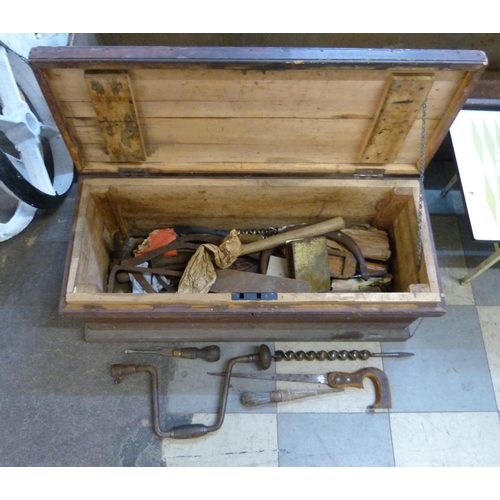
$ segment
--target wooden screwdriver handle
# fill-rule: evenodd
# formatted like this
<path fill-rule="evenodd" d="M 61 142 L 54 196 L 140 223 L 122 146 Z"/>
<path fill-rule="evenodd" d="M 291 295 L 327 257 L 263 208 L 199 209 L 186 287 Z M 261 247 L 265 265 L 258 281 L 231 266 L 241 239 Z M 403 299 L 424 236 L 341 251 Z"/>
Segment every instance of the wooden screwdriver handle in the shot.
<path fill-rule="evenodd" d="M 188 359 L 196 359 L 200 358 L 208 362 L 215 362 L 219 360 L 221 351 L 217 345 L 213 345 L 202 348 L 190 347 L 172 349 L 172 357 L 178 357 Z"/>
<path fill-rule="evenodd" d="M 239 255 L 245 255 L 266 250 L 284 245 L 287 241 L 304 238 L 311 238 L 323 235 L 330 232 L 339 230 L 345 227 L 344 221 L 342 217 L 337 217 L 315 224 L 299 227 L 298 229 L 276 234 L 268 238 L 243 245 Z"/>

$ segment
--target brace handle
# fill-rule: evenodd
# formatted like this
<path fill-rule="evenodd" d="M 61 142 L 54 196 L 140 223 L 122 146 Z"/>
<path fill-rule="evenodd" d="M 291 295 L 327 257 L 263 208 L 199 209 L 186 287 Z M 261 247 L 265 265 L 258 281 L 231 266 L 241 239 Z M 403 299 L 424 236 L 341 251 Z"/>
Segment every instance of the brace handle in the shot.
<path fill-rule="evenodd" d="M 207 434 L 211 429 L 207 426 L 203 424 L 186 424 L 188 425 L 183 425 L 172 428 L 168 433 L 168 437 L 176 439 L 189 439 L 194 438 L 201 437 Z"/>
<path fill-rule="evenodd" d="M 363 388 L 363 380 L 367 378 L 371 379 L 374 383 L 376 395 L 376 400 L 374 404 L 368 407 L 368 410 L 381 409 L 388 409 L 392 408 L 391 390 L 389 380 L 386 374 L 380 369 L 374 367 L 364 368 L 352 373 L 336 372 L 332 372 L 328 373 L 328 386 L 339 389 L 349 387 Z"/>

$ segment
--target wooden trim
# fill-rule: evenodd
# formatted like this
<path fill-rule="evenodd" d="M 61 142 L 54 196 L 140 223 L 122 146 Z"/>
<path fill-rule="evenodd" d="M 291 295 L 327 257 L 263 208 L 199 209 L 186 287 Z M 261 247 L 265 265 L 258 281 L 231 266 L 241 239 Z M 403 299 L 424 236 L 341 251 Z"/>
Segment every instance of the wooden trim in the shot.
<path fill-rule="evenodd" d="M 215 178 L 230 175 L 233 179 L 239 176 L 258 175 L 265 175 L 293 177 L 303 176 L 309 178 L 328 177 L 332 175 L 341 175 L 352 176 L 359 168 L 367 168 L 366 164 L 336 163 L 288 163 L 278 162 L 274 163 L 257 162 L 253 163 L 247 162 L 202 162 L 194 163 L 174 162 L 170 163 L 149 161 L 145 164 L 140 165 L 129 163 L 112 164 L 92 161 L 87 163 L 85 167 L 85 173 L 89 175 L 96 174 L 105 174 L 109 176 L 119 174 L 121 169 L 126 169 L 132 172 L 136 168 L 139 174 L 170 176 L 176 174 L 186 175 L 186 171 L 194 175 L 209 175 Z M 392 176 L 410 176 L 419 174 L 415 164 L 405 163 L 397 164 L 391 164 L 389 169 L 386 164 L 385 177 Z"/>
<path fill-rule="evenodd" d="M 249 64 L 253 67 L 282 69 L 289 67 L 300 68 L 306 66 L 357 66 L 377 69 L 405 67 L 410 60 L 412 65 L 424 68 L 478 70 L 488 62 L 483 51 L 465 50 L 398 49 L 317 48 L 257 47 L 179 47 L 151 46 L 133 47 L 129 46 L 85 47 L 72 47 L 35 47 L 30 53 L 30 63 L 41 68 L 66 67 L 73 67 L 105 69 L 118 68 L 200 65 L 211 67 L 224 67 Z"/>
<path fill-rule="evenodd" d="M 390 194 L 377 208 L 377 213 L 372 223 L 373 226 L 381 230 L 387 230 L 391 228 L 395 220 L 397 219 L 404 208 L 413 198 L 413 191 L 407 188 L 395 188 Z"/>
<path fill-rule="evenodd" d="M 99 309 L 120 309 L 121 304 L 131 310 L 149 310 L 153 308 L 158 312 L 162 307 L 169 311 L 173 311 L 176 307 L 189 309 L 192 315 L 197 312 L 204 313 L 216 305 L 224 304 L 226 311 L 248 310 L 246 309 L 258 310 L 273 304 L 274 314 L 278 314 L 279 310 L 291 310 L 295 307 L 301 309 L 308 308 L 316 310 L 334 310 L 339 307 L 345 310 L 345 304 L 356 303 L 356 309 L 365 307 L 369 308 L 382 307 L 407 308 L 410 301 L 416 307 L 420 304 L 439 304 L 441 299 L 439 293 L 394 292 L 366 293 L 361 292 L 337 293 L 279 293 L 275 302 L 261 301 L 231 301 L 231 293 L 189 294 L 121 294 L 76 292 L 67 295 L 67 303 L 78 307 L 79 303 L 86 308 L 94 306 Z"/>
<path fill-rule="evenodd" d="M 470 72 L 466 74 L 462 82 L 453 99 L 447 109 L 447 111 L 436 128 L 432 137 L 427 139 L 426 155 L 425 160 L 425 166 L 427 166 L 443 141 L 451 126 L 456 117 L 465 104 L 467 99 L 471 94 L 475 86 L 480 79 L 486 68 L 486 64 L 483 68 L 475 72 Z"/>

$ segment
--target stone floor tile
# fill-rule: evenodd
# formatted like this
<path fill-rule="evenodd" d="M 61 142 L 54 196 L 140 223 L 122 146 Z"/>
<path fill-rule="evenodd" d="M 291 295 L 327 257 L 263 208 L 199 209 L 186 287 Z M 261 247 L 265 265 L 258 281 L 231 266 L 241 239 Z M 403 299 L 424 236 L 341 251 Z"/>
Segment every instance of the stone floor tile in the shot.
<path fill-rule="evenodd" d="M 488 411 L 496 411 L 497 408 L 485 350 L 475 306 L 450 306 L 444 316 L 437 318 L 424 318 L 413 336 L 404 343 L 404 350 L 415 353 L 413 357 L 397 359 L 384 358 L 384 370 L 390 379 L 394 412 Z M 383 342 L 382 347 L 383 351 L 401 350 L 401 344 Z"/>
<path fill-rule="evenodd" d="M 500 467 L 500 425 L 498 412 L 486 413 L 471 412 L 469 413 L 391 413 L 390 420 L 396 467 Z"/>
<path fill-rule="evenodd" d="M 280 413 L 278 419 L 279 441 L 279 467 L 389 467 L 394 465 L 388 414 L 376 414 L 372 413 L 356 414 L 349 413 L 327 414 L 302 414 Z"/>
<path fill-rule="evenodd" d="M 433 189 L 426 189 L 425 194 L 428 210 L 430 214 L 451 215 L 455 215 L 454 193 L 449 192 L 447 196 L 442 196 L 441 191 L 443 190 Z"/>
<path fill-rule="evenodd" d="M 485 344 L 489 368 L 496 397 L 497 405 L 500 412 L 500 337 L 499 333 L 500 319 L 500 306 L 483 306 L 477 308 L 482 332 Z"/>
<path fill-rule="evenodd" d="M 431 217 L 431 221 L 437 256 L 440 275 L 446 302 L 447 305 L 474 305 L 474 298 L 470 284 L 464 285 L 460 284 L 460 280 L 464 275 L 464 270 L 466 267 L 466 263 L 461 241 L 456 217 L 435 215 Z"/>
<path fill-rule="evenodd" d="M 143 396 L 112 397 L 108 394 L 100 395 L 92 392 L 73 394 L 50 394 L 52 388 L 47 388 L 47 394 L 14 394 L 0 397 L 0 467 L 133 467 L 138 466 L 151 467 L 164 466 L 161 456 L 161 442 L 152 431 L 149 421 L 149 405 Z"/>
<path fill-rule="evenodd" d="M 278 467 L 277 417 L 275 413 L 255 415 L 241 414 L 227 414 L 221 428 L 200 438 L 185 440 L 163 439 L 163 457 L 168 467 Z M 212 425 L 215 417 L 213 414 L 195 414 L 191 423 L 203 423 L 207 425 Z"/>
<path fill-rule="evenodd" d="M 464 277 L 477 266 L 490 256 L 494 251 L 493 242 L 477 241 L 473 239 L 469 221 L 467 217 L 457 217 L 457 221 L 459 228 L 467 266 L 464 270 L 463 277 Z M 500 278 L 500 261 L 478 276 L 470 283 L 474 296 L 476 306 L 489 306 L 500 305 L 500 295 L 498 292 L 498 285 Z"/>

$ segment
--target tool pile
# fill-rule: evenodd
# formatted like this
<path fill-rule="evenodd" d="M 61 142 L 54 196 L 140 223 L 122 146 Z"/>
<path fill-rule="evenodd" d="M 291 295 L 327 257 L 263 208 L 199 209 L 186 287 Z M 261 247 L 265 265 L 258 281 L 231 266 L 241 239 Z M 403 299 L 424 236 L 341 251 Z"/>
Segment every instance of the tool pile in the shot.
<path fill-rule="evenodd" d="M 261 379 L 327 385 L 330 389 L 284 390 L 276 390 L 264 393 L 244 392 L 241 396 L 241 402 L 244 406 L 253 407 L 265 404 L 293 401 L 333 392 L 341 392 L 347 387 L 362 388 L 365 378 L 370 379 L 374 385 L 376 398 L 375 403 L 367 408 L 368 411 L 392 409 L 392 399 L 389 379 L 383 371 L 375 367 L 366 367 L 351 373 L 333 371 L 323 374 L 288 374 L 266 373 L 273 361 L 334 360 L 367 360 L 371 357 L 408 357 L 414 354 L 403 352 L 381 353 L 372 353 L 366 350 L 336 351 L 276 351 L 273 355 L 267 345 L 261 343 L 257 352 L 229 359 L 223 373 L 208 373 L 211 375 L 223 377 L 217 420 L 211 427 L 201 424 L 190 424 L 175 427 L 167 431 L 161 429 L 158 371 L 153 365 L 115 364 L 111 366 L 111 374 L 118 385 L 124 376 L 144 372 L 150 373 L 153 421 L 154 432 L 160 437 L 167 437 L 177 439 L 187 439 L 200 437 L 220 429 L 224 420 L 229 393 L 231 377 L 250 379 Z M 167 348 L 156 350 L 125 350 L 127 354 L 140 353 L 155 354 L 168 357 L 176 357 L 188 359 L 201 359 L 208 362 L 217 362 L 220 358 L 220 348 L 214 344 L 201 349 L 192 347 L 175 349 Z M 239 363 L 255 363 L 260 371 L 254 373 L 233 373 L 233 367 Z"/>
<path fill-rule="evenodd" d="M 346 228 L 341 216 L 315 224 L 253 230 L 244 229 L 225 231 L 194 227 L 178 226 L 153 231 L 145 238 L 121 237 L 118 231 L 113 237 L 113 248 L 107 288 L 107 293 L 233 293 L 233 299 L 274 299 L 277 293 L 341 292 L 352 291 L 391 291 L 392 276 L 388 272 L 388 265 L 391 255 L 387 233 L 367 225 Z"/>

